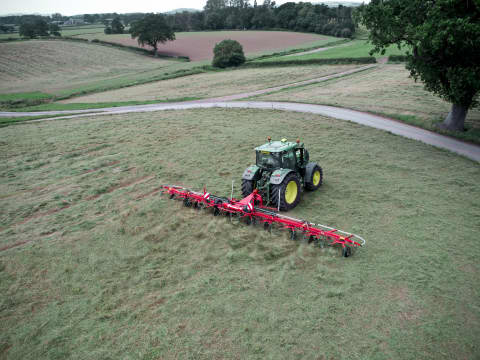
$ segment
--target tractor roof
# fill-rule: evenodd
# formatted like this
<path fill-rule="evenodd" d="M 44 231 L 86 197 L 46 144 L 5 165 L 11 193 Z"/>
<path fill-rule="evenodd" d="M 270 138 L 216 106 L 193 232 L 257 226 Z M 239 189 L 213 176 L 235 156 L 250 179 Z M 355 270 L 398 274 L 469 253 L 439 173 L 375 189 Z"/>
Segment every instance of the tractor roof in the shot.
<path fill-rule="evenodd" d="M 272 141 L 267 143 L 256 148 L 255 149 L 256 151 L 277 152 L 287 151 L 295 148 L 299 145 L 297 143 L 284 141 Z"/>

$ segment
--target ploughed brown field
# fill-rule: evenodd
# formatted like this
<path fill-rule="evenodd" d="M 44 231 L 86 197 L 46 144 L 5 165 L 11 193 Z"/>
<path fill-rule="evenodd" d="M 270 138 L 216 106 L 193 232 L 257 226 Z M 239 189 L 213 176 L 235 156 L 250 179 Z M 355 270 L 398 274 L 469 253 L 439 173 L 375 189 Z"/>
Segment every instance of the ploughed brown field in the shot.
<path fill-rule="evenodd" d="M 193 61 L 209 60 L 213 58 L 213 49 L 215 44 L 225 39 L 230 39 L 239 41 L 242 45 L 246 54 L 256 53 L 274 50 L 283 50 L 290 47 L 298 47 L 320 45 L 323 41 L 327 42 L 331 40 L 329 37 L 312 34 L 288 32 L 276 31 L 218 31 L 214 32 L 198 32 L 176 33 L 176 40 L 161 44 L 158 49 L 160 54 L 171 56 L 187 56 Z M 102 40 L 109 41 L 131 46 L 139 46 L 136 39 L 132 39 L 128 34 L 111 35 L 97 34 L 80 36 L 91 40 L 95 38 Z M 152 49 L 148 45 L 144 48 Z"/>

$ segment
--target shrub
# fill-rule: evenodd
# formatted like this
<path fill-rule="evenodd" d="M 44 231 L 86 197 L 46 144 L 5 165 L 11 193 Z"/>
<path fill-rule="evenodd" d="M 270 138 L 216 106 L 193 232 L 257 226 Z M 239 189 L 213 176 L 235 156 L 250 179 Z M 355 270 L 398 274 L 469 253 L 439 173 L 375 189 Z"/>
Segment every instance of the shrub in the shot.
<path fill-rule="evenodd" d="M 407 56 L 405 55 L 391 55 L 388 57 L 388 61 L 391 62 L 406 62 L 407 58 Z"/>
<path fill-rule="evenodd" d="M 219 43 L 217 43 L 214 49 L 214 57 L 212 65 L 216 67 L 224 68 L 232 66 L 238 66 L 244 63 L 246 59 L 244 54 L 242 45 L 238 42 L 234 40 L 224 40 Z"/>

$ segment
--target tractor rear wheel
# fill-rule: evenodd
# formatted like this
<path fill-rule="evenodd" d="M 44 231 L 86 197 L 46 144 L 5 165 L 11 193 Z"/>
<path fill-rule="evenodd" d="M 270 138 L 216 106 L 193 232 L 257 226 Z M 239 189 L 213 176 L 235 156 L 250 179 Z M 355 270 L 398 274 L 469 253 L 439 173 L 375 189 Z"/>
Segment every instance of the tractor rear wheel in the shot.
<path fill-rule="evenodd" d="M 247 197 L 249 195 L 253 192 L 254 188 L 254 184 L 253 180 L 248 180 L 242 179 L 242 187 L 241 185 L 242 190 L 242 194 L 243 198 Z"/>
<path fill-rule="evenodd" d="M 310 178 L 305 179 L 305 185 L 306 189 L 312 191 L 316 190 L 322 185 L 323 179 L 323 171 L 321 167 L 317 165 L 315 165 L 315 166 L 309 177 Z"/>
<path fill-rule="evenodd" d="M 300 200 L 300 194 L 301 188 L 300 181 L 297 175 L 293 171 L 284 178 L 281 184 L 275 185 L 272 186 L 271 201 L 272 206 L 278 208 L 279 205 L 281 211 L 287 211 L 297 206 Z"/>

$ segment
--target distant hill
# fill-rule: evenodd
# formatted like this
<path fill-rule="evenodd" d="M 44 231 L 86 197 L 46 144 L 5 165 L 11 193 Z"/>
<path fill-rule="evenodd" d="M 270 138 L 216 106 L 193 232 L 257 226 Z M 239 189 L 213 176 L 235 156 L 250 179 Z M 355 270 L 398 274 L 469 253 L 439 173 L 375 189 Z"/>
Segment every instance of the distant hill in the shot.
<path fill-rule="evenodd" d="M 348 7 L 356 7 L 361 5 L 361 2 L 340 1 L 339 1 L 322 1 L 318 2 L 313 2 L 313 4 L 324 4 L 330 7 L 337 7 L 340 5 Z"/>
<path fill-rule="evenodd" d="M 188 8 L 179 8 L 163 13 L 166 14 L 172 14 L 184 12 L 197 12 L 202 11 L 198 9 Z"/>

